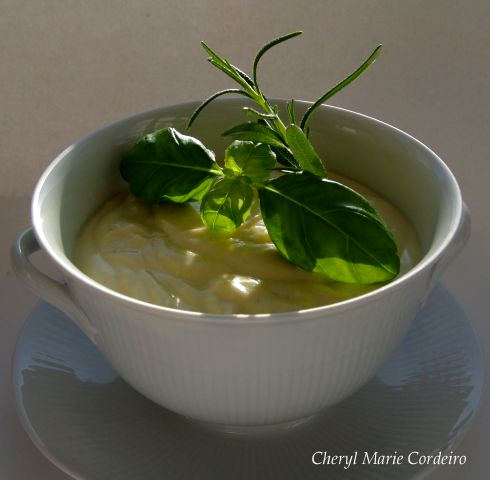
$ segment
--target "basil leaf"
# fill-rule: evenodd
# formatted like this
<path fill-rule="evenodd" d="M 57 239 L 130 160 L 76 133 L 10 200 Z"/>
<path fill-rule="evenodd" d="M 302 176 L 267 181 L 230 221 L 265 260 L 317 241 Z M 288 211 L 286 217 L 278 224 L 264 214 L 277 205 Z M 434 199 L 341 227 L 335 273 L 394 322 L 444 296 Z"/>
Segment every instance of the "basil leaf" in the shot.
<path fill-rule="evenodd" d="M 230 232 L 234 230 L 244 222 L 250 213 L 254 198 L 253 191 L 248 179 L 242 175 L 234 178 L 224 178 L 216 182 L 203 198 L 201 202 L 201 217 L 205 225 L 214 231 Z"/>
<path fill-rule="evenodd" d="M 271 128 L 261 123 L 247 122 L 238 125 L 226 131 L 221 135 L 225 136 L 229 136 L 235 139 L 240 140 L 252 141 L 253 142 L 262 143 L 281 148 L 286 148 L 286 146 L 279 135 Z"/>
<path fill-rule="evenodd" d="M 302 169 L 320 177 L 324 177 L 326 174 L 322 161 L 315 151 L 304 132 L 297 125 L 291 124 L 286 128 L 286 138 L 288 145 L 297 161 L 299 165 Z"/>
<path fill-rule="evenodd" d="M 173 128 L 167 128 L 147 135 L 138 141 L 124 156 L 120 165 L 120 173 L 129 184 L 133 194 L 148 203 L 157 203 L 165 201 L 180 203 L 198 200 L 206 193 L 217 175 L 222 175 L 221 169 L 215 161 L 213 152 L 209 150 L 198 140 L 192 137 L 183 135 Z"/>
<path fill-rule="evenodd" d="M 225 173 L 231 172 L 233 176 L 239 176 L 243 175 L 249 178 L 253 185 L 262 185 L 265 180 L 269 177 L 270 171 L 276 165 L 276 158 L 270 147 L 266 144 L 235 140 L 226 150 L 224 163 L 225 169 Z"/>
<path fill-rule="evenodd" d="M 369 284 L 390 280 L 399 273 L 399 260 L 396 244 L 392 235 L 374 209 L 366 199 L 351 189 L 337 182 L 320 178 L 304 171 L 303 173 L 286 175 L 273 180 L 259 191 L 262 216 L 271 238 L 278 249 L 286 258 L 305 270 L 321 273 L 334 280 L 349 283 Z"/>
<path fill-rule="evenodd" d="M 277 162 L 285 166 L 290 166 L 296 168 L 300 168 L 296 160 L 290 150 L 286 148 L 270 147 L 276 156 Z"/>

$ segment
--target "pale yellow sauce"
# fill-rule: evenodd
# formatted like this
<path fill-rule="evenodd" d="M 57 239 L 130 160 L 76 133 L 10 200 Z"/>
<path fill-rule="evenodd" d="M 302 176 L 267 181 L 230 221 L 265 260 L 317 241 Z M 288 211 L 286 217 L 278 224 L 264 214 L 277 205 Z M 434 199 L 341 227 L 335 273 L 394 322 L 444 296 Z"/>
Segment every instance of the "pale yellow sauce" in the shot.
<path fill-rule="evenodd" d="M 181 309 L 212 313 L 270 313 L 303 309 L 334 303 L 368 292 L 380 286 L 349 285 L 330 281 L 322 276 L 303 271 L 280 256 L 269 238 L 258 211 L 230 236 L 213 233 L 203 226 L 196 206 L 167 204 L 148 206 L 137 200 L 129 192 L 122 192 L 111 198 L 96 212 L 82 230 L 75 249 L 75 264 L 87 275 L 103 285 L 122 294 L 155 304 Z M 413 229 L 400 211 L 371 190 L 353 181 L 341 178 L 342 182 L 350 185 L 369 199 L 390 227 L 398 244 L 401 260 L 401 273 L 406 272 L 420 259 L 420 248 Z"/>

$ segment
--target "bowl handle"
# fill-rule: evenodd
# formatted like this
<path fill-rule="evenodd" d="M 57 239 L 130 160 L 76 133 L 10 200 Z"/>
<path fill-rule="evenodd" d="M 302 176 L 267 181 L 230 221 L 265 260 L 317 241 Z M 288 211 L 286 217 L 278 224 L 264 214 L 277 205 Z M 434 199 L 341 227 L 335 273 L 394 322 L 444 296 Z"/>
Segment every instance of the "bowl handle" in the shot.
<path fill-rule="evenodd" d="M 53 279 L 38 269 L 30 260 L 30 256 L 35 252 L 41 248 L 34 234 L 31 226 L 20 233 L 11 248 L 11 262 L 13 270 L 18 277 L 35 293 L 56 307 L 75 321 L 87 336 L 96 344 L 96 331 L 81 308 L 74 302 L 69 293 L 68 286 Z"/>
<path fill-rule="evenodd" d="M 438 260 L 433 265 L 424 297 L 422 301 L 422 306 L 424 305 L 429 295 L 437 282 L 447 267 L 457 256 L 466 244 L 470 236 L 471 228 L 471 216 L 467 206 L 463 201 L 462 212 L 458 226 L 455 234 L 447 248 Z"/>

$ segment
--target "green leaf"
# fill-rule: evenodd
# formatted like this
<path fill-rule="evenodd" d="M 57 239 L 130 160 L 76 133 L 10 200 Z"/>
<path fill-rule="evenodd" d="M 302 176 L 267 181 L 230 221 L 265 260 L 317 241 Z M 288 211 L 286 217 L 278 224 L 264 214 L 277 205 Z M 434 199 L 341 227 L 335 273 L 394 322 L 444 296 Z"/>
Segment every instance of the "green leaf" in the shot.
<path fill-rule="evenodd" d="M 238 125 L 226 131 L 221 135 L 225 136 L 229 136 L 237 140 L 243 140 L 261 143 L 281 148 L 287 148 L 279 135 L 271 128 L 261 123 L 247 122 Z"/>
<path fill-rule="evenodd" d="M 247 74 L 237 67 L 233 65 L 232 65 L 235 70 L 252 89 L 254 88 L 254 85 L 252 80 Z"/>
<path fill-rule="evenodd" d="M 270 147 L 276 156 L 277 162 L 285 166 L 290 166 L 296 168 L 300 168 L 295 158 L 289 149 L 276 147 Z"/>
<path fill-rule="evenodd" d="M 200 42 L 203 48 L 210 56 L 209 61 L 212 65 L 216 67 L 222 71 L 239 84 L 247 91 L 253 91 L 253 83 L 251 79 L 242 71 L 230 63 L 229 61 L 222 57 L 216 52 L 209 47 L 205 42 Z"/>
<path fill-rule="evenodd" d="M 228 94 L 239 94 L 250 98 L 250 95 L 246 92 L 242 90 L 238 89 L 226 89 L 217 92 L 209 97 L 201 103 L 191 116 L 187 125 L 187 128 L 190 128 L 192 124 L 203 109 L 211 102 L 215 99 L 223 95 Z"/>
<path fill-rule="evenodd" d="M 230 171 L 236 176 L 245 176 L 249 178 L 253 185 L 262 185 L 265 180 L 269 177 L 270 172 L 274 167 L 276 163 L 276 158 L 270 147 L 265 144 L 246 141 L 240 141 L 236 140 L 225 150 L 225 161 L 224 159 L 225 172 Z"/>
<path fill-rule="evenodd" d="M 243 107 L 243 110 L 248 114 L 254 118 L 258 119 L 259 120 L 266 120 L 277 119 L 278 115 L 275 113 L 271 113 L 271 114 L 260 112 L 250 107 Z"/>
<path fill-rule="evenodd" d="M 296 118 L 294 104 L 294 99 L 291 99 L 291 100 L 287 102 L 287 110 L 289 119 L 291 124 L 296 124 Z"/>
<path fill-rule="evenodd" d="M 257 70 L 258 64 L 263 55 L 270 49 L 276 45 L 296 36 L 302 34 L 302 31 L 296 31 L 277 38 L 269 42 L 260 49 L 256 56 L 254 60 L 253 69 L 253 81 L 255 85 L 258 92 L 260 92 L 257 79 Z"/>
<path fill-rule="evenodd" d="M 306 173 L 282 176 L 269 182 L 266 187 L 259 190 L 260 202 L 263 219 L 272 240 L 283 256 L 305 270 L 320 273 L 334 280 L 349 283 L 367 284 L 388 281 L 399 273 L 399 260 L 396 243 L 391 233 L 374 209 L 365 198 L 342 184 Z"/>
<path fill-rule="evenodd" d="M 212 230 L 226 232 L 231 232 L 237 228 L 246 220 L 250 213 L 254 197 L 252 188 L 248 179 L 242 175 L 234 178 L 224 178 L 217 181 L 204 197 L 201 202 L 201 217 L 204 223 Z"/>
<path fill-rule="evenodd" d="M 317 154 L 303 131 L 297 126 L 292 124 L 287 127 L 286 132 L 286 139 L 289 147 L 297 162 L 302 169 L 320 177 L 324 177 L 326 174 L 324 166 L 320 158 Z"/>
<path fill-rule="evenodd" d="M 379 45 L 360 67 L 359 67 L 351 74 L 328 91 L 317 100 L 308 108 L 303 117 L 300 126 L 304 130 L 311 115 L 319 106 L 358 77 L 373 64 L 379 55 L 382 47 L 382 45 Z"/>
<path fill-rule="evenodd" d="M 222 171 L 215 161 L 213 152 L 209 150 L 198 140 L 192 137 L 183 135 L 173 128 L 166 128 L 147 135 L 138 141 L 124 156 L 120 165 L 120 173 L 129 184 L 133 194 L 148 203 L 157 203 L 165 201 L 180 203 L 191 201 L 200 200 L 209 188 L 216 176 L 222 175 Z"/>

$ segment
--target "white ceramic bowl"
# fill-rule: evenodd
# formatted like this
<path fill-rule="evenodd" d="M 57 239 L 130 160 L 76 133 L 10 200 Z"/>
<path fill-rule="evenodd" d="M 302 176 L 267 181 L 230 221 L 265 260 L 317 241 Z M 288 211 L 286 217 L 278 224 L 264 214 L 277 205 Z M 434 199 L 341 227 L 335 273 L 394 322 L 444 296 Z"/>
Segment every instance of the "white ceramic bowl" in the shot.
<path fill-rule="evenodd" d="M 125 185 L 117 173 L 121 155 L 143 134 L 169 125 L 182 130 L 196 102 L 156 109 L 131 116 L 95 131 L 66 149 L 51 163 L 38 182 L 32 201 L 32 228 L 21 233 L 11 252 L 14 270 L 34 291 L 72 317 L 126 381 L 149 398 L 171 410 L 200 421 L 240 426 L 277 424 L 307 417 L 343 399 L 370 379 L 400 340 L 443 269 L 462 247 L 469 236 L 469 215 L 462 201 L 458 185 L 446 165 L 426 146 L 405 133 L 380 121 L 346 110 L 324 106 L 315 113 L 311 126 L 311 139 L 329 168 L 360 181 L 382 194 L 405 213 L 416 229 L 424 254 L 422 261 L 406 274 L 374 292 L 336 304 L 297 312 L 256 315 L 215 315 L 176 310 L 145 303 L 110 290 L 84 275 L 71 261 L 74 243 L 81 226 L 104 200 Z M 220 99 L 205 109 L 190 133 L 219 153 L 228 143 L 219 133 L 244 120 L 242 99 Z M 44 250 L 60 270 L 66 283 L 61 284 L 39 271 L 30 261 L 31 254 L 40 247 Z"/>

